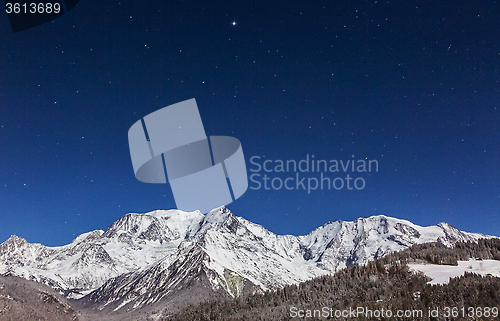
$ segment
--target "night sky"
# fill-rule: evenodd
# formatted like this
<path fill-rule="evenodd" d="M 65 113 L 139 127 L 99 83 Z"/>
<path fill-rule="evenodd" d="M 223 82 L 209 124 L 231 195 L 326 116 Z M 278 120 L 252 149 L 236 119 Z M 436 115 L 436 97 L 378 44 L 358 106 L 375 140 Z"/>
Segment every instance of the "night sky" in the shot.
<path fill-rule="evenodd" d="M 140 183 L 134 175 L 128 147 L 128 128 L 140 118 L 163 107 L 195 97 L 207 135 L 228 135 L 240 139 L 250 175 L 252 155 L 264 160 L 302 160 L 307 156 L 325 160 L 378 159 L 378 172 L 349 174 L 366 180 L 364 190 L 282 190 L 250 190 L 227 207 L 235 213 L 276 233 L 302 235 L 329 221 L 348 220 L 379 214 L 406 219 L 423 226 L 446 222 L 462 230 L 500 236 L 500 3 L 494 1 L 107 1 L 81 1 L 73 10 L 49 23 L 13 34 L 5 13 L 0 20 L 0 242 L 13 234 L 49 246 L 68 244 L 79 234 L 96 229 L 104 229 L 126 213 L 176 208 L 169 185 Z M 296 173 L 272 173 L 269 177 L 295 177 Z M 344 177 L 346 173 L 325 173 L 329 178 Z M 299 173 L 305 177 L 318 177 L 319 173 Z"/>

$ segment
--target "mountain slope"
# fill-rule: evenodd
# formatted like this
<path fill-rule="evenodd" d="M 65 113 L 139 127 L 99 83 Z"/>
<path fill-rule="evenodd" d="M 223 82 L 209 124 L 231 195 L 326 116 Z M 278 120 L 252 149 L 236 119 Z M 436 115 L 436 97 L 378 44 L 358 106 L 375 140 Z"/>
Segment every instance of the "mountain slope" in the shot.
<path fill-rule="evenodd" d="M 21 278 L 9 276 L 0 276 L 0 320 L 21 320 L 25 321 L 52 320 L 57 321 L 70 320 L 75 321 L 80 320 L 77 311 L 63 298 L 51 288 L 45 285 L 26 280 Z"/>
<path fill-rule="evenodd" d="M 331 275 L 327 275 L 303 282 L 298 286 L 294 285 L 286 286 L 276 291 L 270 291 L 243 299 L 238 298 L 230 301 L 214 300 L 192 305 L 177 314 L 165 313 L 158 320 L 168 321 L 237 320 L 321 320 L 325 319 L 386 320 L 451 320 L 442 313 L 451 307 L 464 307 L 464 313 L 455 313 L 455 320 L 497 320 L 500 291 L 500 277 L 482 276 L 485 271 L 494 272 L 500 265 L 500 238 L 471 242 L 461 242 L 449 248 L 439 243 L 427 243 L 415 245 L 402 251 L 394 252 L 376 260 L 351 268 L 343 269 Z M 413 271 L 411 266 L 421 269 L 423 262 L 427 264 L 434 262 L 459 265 L 434 265 L 430 268 L 436 272 L 437 267 L 448 271 L 440 271 L 439 281 L 446 279 L 445 285 L 429 285 L 429 281 L 436 283 L 421 272 Z M 460 265 L 467 262 L 467 266 L 473 262 L 483 262 L 483 268 L 471 273 L 475 268 L 466 268 L 466 274 L 456 277 L 465 270 Z M 454 268 L 461 269 L 461 273 L 455 273 Z M 481 317 L 472 315 L 477 311 Z M 381 317 L 376 317 L 375 310 Z M 431 315 L 427 311 L 435 311 Z"/>

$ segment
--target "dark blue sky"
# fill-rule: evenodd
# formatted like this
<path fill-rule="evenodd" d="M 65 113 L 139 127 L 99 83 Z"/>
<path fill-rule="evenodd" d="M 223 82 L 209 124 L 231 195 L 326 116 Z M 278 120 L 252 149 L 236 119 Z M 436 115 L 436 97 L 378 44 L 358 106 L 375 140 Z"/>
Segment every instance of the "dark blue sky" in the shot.
<path fill-rule="evenodd" d="M 134 122 L 153 111 L 190 98 L 196 98 L 207 135 L 229 135 L 241 140 L 248 168 L 255 168 L 249 161 L 251 156 L 298 161 L 313 153 L 316 159 L 376 159 L 380 163 L 378 172 L 356 174 L 366 181 L 364 190 L 278 190 L 249 190 L 229 207 L 234 213 L 278 233 L 303 234 L 331 220 L 348 220 L 380 214 L 407 219 L 419 225 L 430 225 L 445 221 L 462 230 L 500 235 L 500 92 L 500 4 L 496 1 L 210 1 L 81 1 L 73 10 L 49 23 L 17 33 L 11 32 L 6 15 L 0 20 L 0 242 L 14 234 L 47 245 L 67 244 L 77 235 L 95 229 L 103 229 L 126 213 L 172 208 L 176 205 L 168 185 L 143 184 L 135 179 L 128 149 L 127 131 Z M 296 173 L 269 173 L 274 177 L 288 178 Z M 327 173 L 332 179 L 345 173 Z"/>

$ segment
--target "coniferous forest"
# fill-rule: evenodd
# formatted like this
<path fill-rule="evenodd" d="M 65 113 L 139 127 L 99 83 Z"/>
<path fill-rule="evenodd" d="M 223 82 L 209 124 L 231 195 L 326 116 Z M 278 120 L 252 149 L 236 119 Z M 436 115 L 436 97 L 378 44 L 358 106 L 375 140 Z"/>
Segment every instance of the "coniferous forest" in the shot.
<path fill-rule="evenodd" d="M 462 276 L 450 279 L 449 284 L 437 285 L 426 284 L 430 279 L 421 273 L 410 270 L 407 264 L 412 262 L 446 265 L 457 265 L 457 261 L 465 261 L 471 259 L 483 260 L 488 259 L 500 260 L 500 239 L 481 239 L 478 243 L 470 242 L 458 242 L 452 249 L 438 243 L 430 243 L 415 245 L 405 250 L 389 254 L 377 260 L 343 269 L 332 275 L 321 276 L 297 285 L 286 286 L 282 289 L 230 300 L 211 301 L 188 307 L 178 314 L 162 320 L 289 320 L 296 319 L 319 320 L 337 319 L 344 320 L 391 320 L 498 320 L 498 309 L 500 305 L 500 278 L 468 273 Z M 335 315 L 335 311 L 351 311 L 362 308 L 367 313 L 355 315 Z M 392 313 L 401 310 L 409 314 L 402 318 L 388 317 L 387 309 Z M 387 311 L 383 314 L 374 315 L 374 311 Z M 306 318 L 308 309 L 311 316 Z M 410 310 L 414 315 L 409 316 Z"/>

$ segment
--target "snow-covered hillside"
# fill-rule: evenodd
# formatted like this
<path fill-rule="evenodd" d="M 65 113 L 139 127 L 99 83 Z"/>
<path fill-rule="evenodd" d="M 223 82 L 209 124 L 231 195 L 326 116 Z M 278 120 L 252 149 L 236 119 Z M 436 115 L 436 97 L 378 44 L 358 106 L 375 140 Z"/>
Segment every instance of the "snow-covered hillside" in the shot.
<path fill-rule="evenodd" d="M 461 276 L 466 272 L 470 272 L 478 274 L 482 276 L 486 276 L 490 275 L 496 277 L 500 277 L 500 261 L 496 260 L 477 260 L 471 259 L 468 261 L 458 261 L 458 266 L 427 264 L 409 264 L 410 269 L 420 271 L 431 278 L 432 280 L 427 283 L 432 284 L 447 284 L 450 278 Z"/>

